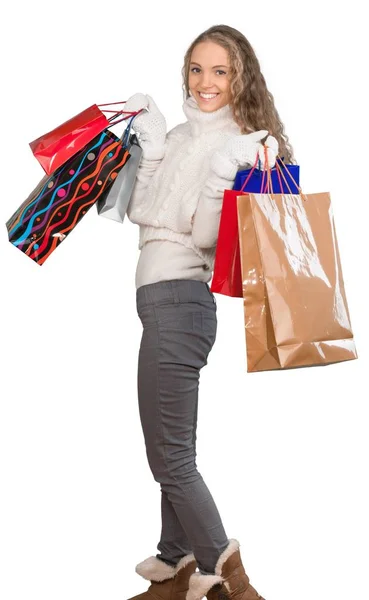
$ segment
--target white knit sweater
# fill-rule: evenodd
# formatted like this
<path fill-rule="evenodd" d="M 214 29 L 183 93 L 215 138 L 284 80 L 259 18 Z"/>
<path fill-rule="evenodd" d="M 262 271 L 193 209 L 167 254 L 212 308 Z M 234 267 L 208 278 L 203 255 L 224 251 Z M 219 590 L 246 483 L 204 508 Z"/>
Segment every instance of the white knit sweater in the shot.
<path fill-rule="evenodd" d="M 129 219 L 140 226 L 139 239 L 140 256 L 136 272 L 136 287 L 162 280 L 191 278 L 209 282 L 213 268 L 224 189 L 232 189 L 237 168 L 230 174 L 231 180 L 219 176 L 210 168 L 209 161 L 213 153 L 224 145 L 229 137 L 240 134 L 241 130 L 235 122 L 229 104 L 211 113 L 201 111 L 192 95 L 182 104 L 187 121 L 176 126 L 166 135 L 165 154 L 161 160 L 149 160 L 142 158 L 127 213 Z"/>

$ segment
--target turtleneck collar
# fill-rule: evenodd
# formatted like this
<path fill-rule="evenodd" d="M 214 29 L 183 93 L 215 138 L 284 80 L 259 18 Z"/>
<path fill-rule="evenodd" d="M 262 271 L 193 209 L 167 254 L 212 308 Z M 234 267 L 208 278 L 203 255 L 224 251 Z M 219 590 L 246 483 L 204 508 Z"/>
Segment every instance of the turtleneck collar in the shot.
<path fill-rule="evenodd" d="M 231 107 L 228 104 L 212 112 L 206 112 L 201 110 L 193 96 L 189 96 L 183 103 L 183 111 L 189 122 L 192 136 L 196 137 L 206 132 L 224 128 L 234 129 L 235 133 L 239 133 L 240 129 L 234 119 Z"/>

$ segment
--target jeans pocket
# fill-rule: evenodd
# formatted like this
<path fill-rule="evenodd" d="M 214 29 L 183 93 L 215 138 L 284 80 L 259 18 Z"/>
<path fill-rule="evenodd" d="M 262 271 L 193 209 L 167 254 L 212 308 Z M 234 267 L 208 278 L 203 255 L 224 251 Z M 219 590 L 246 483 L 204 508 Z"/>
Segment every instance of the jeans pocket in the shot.
<path fill-rule="evenodd" d="M 206 283 L 206 288 L 212 300 L 216 307 L 217 302 L 216 301 L 215 295 L 213 293 L 210 289 L 209 285 L 207 284 Z"/>
<path fill-rule="evenodd" d="M 152 326 L 156 325 L 156 316 L 154 308 L 152 305 L 145 305 L 137 309 L 137 313 L 139 317 L 144 328 L 152 327 Z"/>
<path fill-rule="evenodd" d="M 216 312 L 210 312 L 202 313 L 202 328 L 203 332 L 207 337 L 212 348 L 215 342 L 217 331 L 217 319 Z"/>

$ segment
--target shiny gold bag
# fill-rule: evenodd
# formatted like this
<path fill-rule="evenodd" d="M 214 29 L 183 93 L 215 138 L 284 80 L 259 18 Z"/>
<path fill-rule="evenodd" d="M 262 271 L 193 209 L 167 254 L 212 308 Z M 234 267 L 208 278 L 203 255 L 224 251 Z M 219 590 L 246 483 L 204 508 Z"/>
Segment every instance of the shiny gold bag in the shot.
<path fill-rule="evenodd" d="M 329 193 L 303 194 L 299 185 L 300 194 L 274 194 L 271 188 L 270 170 L 266 170 L 270 193 L 241 195 L 237 197 L 239 231 L 248 372 L 323 365 L 355 359 L 357 355 L 350 320 Z M 282 177 L 283 173 L 277 163 L 277 167 Z"/>

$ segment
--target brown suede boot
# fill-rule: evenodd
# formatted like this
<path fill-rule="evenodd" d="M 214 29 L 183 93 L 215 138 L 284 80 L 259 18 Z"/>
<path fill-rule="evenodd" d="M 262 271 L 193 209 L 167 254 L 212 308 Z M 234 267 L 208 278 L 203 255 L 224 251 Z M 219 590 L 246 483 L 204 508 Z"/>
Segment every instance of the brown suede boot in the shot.
<path fill-rule="evenodd" d="M 208 600 L 265 600 L 255 589 L 249 582 L 249 579 L 242 564 L 239 548 L 240 544 L 236 539 L 229 539 L 229 543 L 227 547 L 219 557 L 215 569 L 215 574 L 192 573 L 189 582 L 189 589 L 185 600 L 201 600 L 205 595 Z"/>
<path fill-rule="evenodd" d="M 135 569 L 137 573 L 147 580 L 151 581 L 151 584 L 147 590 L 129 599 L 130 600 L 185 600 L 186 594 L 188 590 L 188 584 L 190 576 L 194 573 L 197 567 L 197 563 L 193 553 L 181 557 L 176 566 L 172 566 L 152 555 L 137 565 Z"/>

